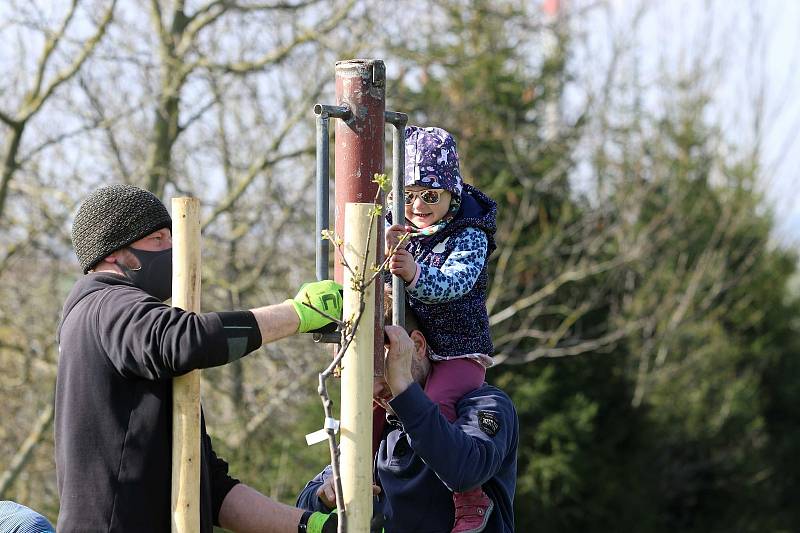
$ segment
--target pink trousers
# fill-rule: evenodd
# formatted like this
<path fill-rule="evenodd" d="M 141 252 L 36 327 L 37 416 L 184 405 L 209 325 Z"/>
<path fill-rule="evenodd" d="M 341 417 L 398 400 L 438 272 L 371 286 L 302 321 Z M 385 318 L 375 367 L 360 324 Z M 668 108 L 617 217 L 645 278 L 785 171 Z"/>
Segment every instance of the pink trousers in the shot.
<path fill-rule="evenodd" d="M 440 411 L 449 422 L 456 421 L 457 415 L 455 407 L 459 399 L 469 392 L 481 386 L 485 379 L 485 368 L 479 363 L 471 359 L 464 358 L 431 362 L 431 370 L 424 389 L 429 398 L 440 406 Z M 378 449 L 386 419 L 384 410 L 379 404 L 373 404 L 373 453 Z"/>
<path fill-rule="evenodd" d="M 456 404 L 464 395 L 481 386 L 485 379 L 485 368 L 477 361 L 467 358 L 460 358 L 440 361 L 432 361 L 431 370 L 424 389 L 428 397 L 440 406 L 440 411 L 450 423 L 457 419 Z"/>

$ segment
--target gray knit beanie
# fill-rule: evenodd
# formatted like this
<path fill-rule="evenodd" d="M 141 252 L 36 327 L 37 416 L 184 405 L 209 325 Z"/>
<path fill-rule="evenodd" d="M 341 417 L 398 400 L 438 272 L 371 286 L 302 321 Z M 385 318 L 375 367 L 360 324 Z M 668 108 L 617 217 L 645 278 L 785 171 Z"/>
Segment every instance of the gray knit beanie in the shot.
<path fill-rule="evenodd" d="M 152 193 L 134 186 L 125 184 L 115 184 L 97 189 L 86 198 L 78 209 L 72 228 L 72 241 L 78 259 L 85 274 L 109 254 L 130 244 L 159 229 L 171 226 L 171 218 L 164 204 Z"/>

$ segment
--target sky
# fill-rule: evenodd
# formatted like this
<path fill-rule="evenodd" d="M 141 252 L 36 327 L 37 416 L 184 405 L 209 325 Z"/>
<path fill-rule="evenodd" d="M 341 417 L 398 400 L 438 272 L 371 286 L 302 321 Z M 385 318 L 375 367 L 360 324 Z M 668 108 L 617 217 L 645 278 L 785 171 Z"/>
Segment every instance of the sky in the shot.
<path fill-rule="evenodd" d="M 767 55 L 766 73 L 770 89 L 768 101 L 768 125 L 770 129 L 763 145 L 768 181 L 765 185 L 771 200 L 776 206 L 776 211 L 779 216 L 779 234 L 800 248 L 800 177 L 798 173 L 800 166 L 800 62 L 800 2 L 794 0 L 772 1 L 764 2 L 769 33 L 771 37 Z"/>
<path fill-rule="evenodd" d="M 717 100 L 715 120 L 722 124 L 730 138 L 745 146 L 760 145 L 763 163 L 761 188 L 776 217 L 775 241 L 800 249 L 800 135 L 800 61 L 800 0 L 537 0 L 544 6 L 560 3 L 570 10 L 591 6 L 583 25 L 589 32 L 598 32 L 598 43 L 610 35 L 626 35 L 634 25 L 632 20 L 641 5 L 648 7 L 636 31 L 634 46 L 645 70 L 643 79 L 656 80 L 664 69 L 678 74 L 691 68 L 698 59 L 719 73 L 710 82 Z M 752 136 L 754 119 L 750 111 L 760 98 L 763 111 L 759 139 Z M 0 0 L 0 17 L 4 12 L 5 0 Z"/>
<path fill-rule="evenodd" d="M 656 71 L 663 68 L 679 73 L 686 72 L 697 60 L 718 73 L 708 82 L 715 99 L 716 118 L 731 138 L 745 146 L 759 145 L 762 153 L 761 189 L 776 217 L 775 241 L 800 250 L 800 138 L 800 30 L 800 0 L 643 0 L 649 6 L 636 35 L 644 67 Z M 642 0 L 609 0 L 614 12 L 612 23 L 621 28 L 630 23 Z M 763 110 L 762 119 L 755 128 L 755 116 L 750 110 L 759 107 Z"/>

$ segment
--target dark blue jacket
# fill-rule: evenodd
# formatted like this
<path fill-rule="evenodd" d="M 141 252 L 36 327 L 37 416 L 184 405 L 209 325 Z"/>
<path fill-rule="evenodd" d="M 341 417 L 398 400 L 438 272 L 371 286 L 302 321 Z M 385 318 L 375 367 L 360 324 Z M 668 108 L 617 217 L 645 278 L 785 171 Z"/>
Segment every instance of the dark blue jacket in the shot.
<path fill-rule="evenodd" d="M 388 516 L 385 533 L 450 533 L 454 520 L 453 491 L 462 491 L 481 485 L 495 506 L 486 529 L 486 533 L 505 533 L 514 531 L 513 500 L 515 491 L 518 435 L 518 422 L 516 412 L 510 398 L 500 390 L 486 384 L 464 396 L 457 405 L 458 420 L 451 424 L 439 412 L 438 406 L 429 400 L 419 385 L 414 384 L 390 402 L 398 417 L 390 417 L 375 459 L 376 476 L 383 492 L 377 497 L 376 510 Z M 329 466 L 306 485 L 297 500 L 297 505 L 308 510 L 330 512 L 316 495 L 317 489 L 332 472 Z"/>
<path fill-rule="evenodd" d="M 421 328 L 436 356 L 449 357 L 477 353 L 492 355 L 494 350 L 490 334 L 486 302 L 488 283 L 487 263 L 489 257 L 496 247 L 494 239 L 496 228 L 496 203 L 475 187 L 465 184 L 462 194 L 461 208 L 454 218 L 441 230 L 429 237 L 412 239 L 408 248 L 418 263 L 437 268 L 441 267 L 453 251 L 454 236 L 471 227 L 483 231 L 488 239 L 487 259 L 472 289 L 459 299 L 436 303 L 426 303 L 408 294 L 409 304 L 420 319 Z"/>

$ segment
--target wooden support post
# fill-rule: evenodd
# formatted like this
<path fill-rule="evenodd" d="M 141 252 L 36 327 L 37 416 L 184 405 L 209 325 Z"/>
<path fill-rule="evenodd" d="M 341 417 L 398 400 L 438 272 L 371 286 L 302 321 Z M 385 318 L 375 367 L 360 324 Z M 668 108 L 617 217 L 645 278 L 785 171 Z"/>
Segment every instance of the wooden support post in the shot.
<path fill-rule="evenodd" d="M 341 454 L 343 495 L 347 518 L 347 531 L 355 533 L 368 532 L 372 513 L 372 410 L 374 331 L 372 324 L 375 314 L 375 283 L 367 288 L 363 297 L 365 307 L 354 339 L 345 354 L 342 364 L 341 391 Z M 371 203 L 346 203 L 345 210 L 344 254 L 349 265 L 359 271 L 352 273 L 345 269 L 343 284 L 344 290 L 343 317 L 350 321 L 358 311 L 361 297 L 353 288 L 352 276 L 363 276 L 367 279 L 372 275 L 371 266 L 375 264 L 379 220 L 375 219 L 370 233 L 370 211 L 376 207 Z M 365 249 L 368 254 L 366 263 L 367 268 L 363 270 Z M 367 243 L 369 233 L 371 242 Z"/>
<path fill-rule="evenodd" d="M 171 508 L 172 512 L 171 529 L 173 533 L 194 533 L 200 531 L 200 512 L 199 507 L 200 485 L 200 371 L 196 370 L 173 379 L 173 401 L 172 476 Z M 173 266 L 172 305 L 188 311 L 200 312 L 201 263 L 200 256 L 200 200 L 193 198 L 173 198 L 172 203 Z"/>

